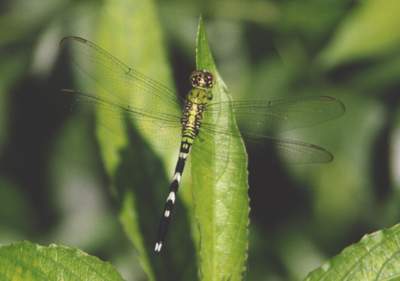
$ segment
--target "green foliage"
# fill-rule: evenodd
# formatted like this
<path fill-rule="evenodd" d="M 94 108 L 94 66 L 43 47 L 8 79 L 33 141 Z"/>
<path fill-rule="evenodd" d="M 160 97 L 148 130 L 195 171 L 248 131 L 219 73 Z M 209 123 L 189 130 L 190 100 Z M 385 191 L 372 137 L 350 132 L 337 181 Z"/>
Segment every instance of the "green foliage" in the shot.
<path fill-rule="evenodd" d="M 127 280 L 242 280 L 302 280 L 309 270 L 319 267 L 331 255 L 366 233 L 394 225 L 399 221 L 399 165 L 400 161 L 399 106 L 400 73 L 398 0 L 332 1 L 309 0 L 303 1 L 166 1 L 144 0 L 35 1 L 9 1 L 0 17 L 0 73 L 0 206 L 0 244 L 21 240 L 51 242 L 58 241 L 101 255 L 103 259 L 112 261 Z M 96 128 L 92 126 L 92 115 L 69 113 L 63 108 L 71 104 L 59 95 L 60 88 L 89 89 L 87 82 L 75 80 L 70 67 L 74 50 L 58 50 L 58 41 L 66 35 L 77 35 L 91 40 L 134 68 L 173 89 L 173 76 L 183 96 L 189 87 L 185 79 L 194 67 L 193 49 L 197 50 L 197 67 L 209 69 L 216 75 L 215 100 L 242 99 L 269 99 L 302 95 L 329 95 L 339 98 L 346 106 L 346 113 L 342 118 L 311 128 L 287 132 L 282 136 L 322 145 L 336 157 L 331 164 L 293 166 L 264 143 L 247 143 L 248 161 L 241 139 L 210 135 L 199 137 L 184 175 L 176 211 L 162 256 L 152 254 L 157 227 L 177 156 L 180 128 L 165 127 L 161 130 L 150 123 L 127 116 L 116 118 L 102 106 L 95 110 Z M 397 273 L 396 250 L 396 226 L 367 237 L 309 275 L 308 279 L 336 279 L 366 280 L 375 274 L 377 280 L 385 273 L 389 281 Z M 97 67 L 95 75 L 101 83 L 90 85 L 90 95 L 101 93 L 102 87 L 113 88 L 113 98 L 128 106 L 155 106 L 178 116 L 181 110 L 160 99 L 134 95 L 133 90 L 116 83 L 115 76 Z M 230 108 L 220 110 L 228 115 L 205 117 L 232 132 L 237 130 Z M 201 22 L 196 47 L 194 41 L 199 13 L 204 15 L 209 41 Z M 1 254 L 0 269 L 9 265 L 15 255 Z M 249 226 L 248 185 L 251 199 L 252 219 Z M 2 246 L 0 252 L 11 253 L 14 246 Z M 39 248 L 42 252 L 65 248 L 57 246 L 49 248 Z M 24 242 L 19 249 L 37 248 Z M 381 274 L 374 269 L 381 266 Z"/>
<path fill-rule="evenodd" d="M 396 52 L 400 45 L 400 35 L 398 31 L 400 20 L 396 11 L 400 11 L 400 2 L 395 0 L 389 0 L 384 2 L 377 0 L 363 1 L 344 21 L 336 32 L 331 42 L 322 54 L 321 60 L 329 66 L 333 66 L 350 61 L 358 60 L 362 58 L 372 58 L 385 55 L 389 52 Z"/>
<path fill-rule="evenodd" d="M 179 130 L 171 128 L 161 128 L 157 122 L 150 122 L 128 117 L 119 119 L 109 117 L 109 110 L 98 108 L 97 113 L 98 126 L 97 133 L 103 158 L 107 171 L 112 178 L 112 184 L 117 195 L 120 207 L 120 220 L 126 233 L 137 251 L 140 262 L 149 280 L 158 280 L 163 276 L 169 276 L 170 280 L 184 278 L 192 279 L 194 274 L 194 264 L 182 271 L 179 265 L 183 262 L 180 255 L 171 258 L 170 264 L 165 264 L 153 254 L 154 242 L 162 207 L 167 194 L 169 178 L 173 168 L 172 156 L 177 154 L 179 143 Z M 170 70 L 165 58 L 165 50 L 154 8 L 154 2 L 150 1 L 106 1 L 103 7 L 98 22 L 95 40 L 98 44 L 118 55 L 120 59 L 129 63 L 150 77 L 155 77 L 166 85 L 170 85 Z M 118 97 L 108 97 L 121 100 L 125 105 L 146 107 L 165 108 L 165 111 L 179 115 L 178 108 L 174 108 L 164 100 L 145 93 L 133 96 L 135 89 L 130 89 L 124 85 L 110 79 L 110 73 L 97 73 L 100 83 L 96 91 L 101 90 L 103 83 Z M 184 229 L 173 233 L 178 238 L 176 242 L 187 241 L 186 246 L 191 250 L 188 224 L 183 218 Z M 181 218 L 188 215 L 185 211 L 179 209 Z M 184 243 L 180 243 L 181 249 L 185 251 Z M 168 248 L 173 249 L 174 242 Z M 191 188 L 185 185 L 185 189 Z"/>
<path fill-rule="evenodd" d="M 199 252 L 199 264 L 201 280 L 242 280 L 242 275 L 245 269 L 245 264 L 247 257 L 247 237 L 248 215 L 249 209 L 247 192 L 248 188 L 247 179 L 247 157 L 243 143 L 240 138 L 222 134 L 220 135 L 209 135 L 207 140 L 195 142 L 192 150 L 193 158 L 192 167 L 194 210 L 200 241 L 198 248 Z M 215 75 L 216 84 L 213 88 L 213 101 L 229 101 L 230 97 L 226 87 L 218 72 L 209 48 L 204 23 L 200 20 L 197 37 L 196 58 L 197 69 L 207 69 Z M 222 128 L 228 128 L 234 135 L 238 135 L 238 128 L 232 111 L 226 103 L 226 108 L 221 107 L 221 111 L 206 115 L 204 121 L 216 124 Z M 199 138 L 203 137 L 200 133 Z"/>
<path fill-rule="evenodd" d="M 248 211 L 246 158 L 243 143 L 237 138 L 205 136 L 206 142 L 195 142 L 193 152 L 192 173 L 192 186 L 195 223 L 194 231 L 198 231 L 198 255 L 201 280 L 211 280 L 225 278 L 240 280 L 245 267 L 247 251 L 247 237 Z M 142 182 L 151 179 L 148 183 L 160 190 L 164 190 L 168 185 L 168 178 L 153 179 L 152 172 L 161 173 L 154 168 L 163 169 L 161 163 L 175 155 L 178 148 L 180 131 L 162 127 L 158 123 L 132 118 L 110 119 L 109 110 L 99 107 L 97 113 L 97 119 L 100 124 L 107 123 L 107 128 L 99 125 L 97 133 L 106 166 L 113 179 L 113 183 L 121 205 L 120 217 L 126 232 L 138 251 L 141 263 L 150 280 L 157 280 L 168 272 L 169 278 L 174 279 L 174 267 L 170 265 L 166 267 L 152 254 L 154 238 L 146 234 L 154 234 L 160 214 L 159 210 L 165 193 L 154 195 L 150 198 L 144 195 Z M 160 67 L 162 60 L 162 48 L 147 49 L 147 45 L 162 46 L 157 24 L 146 28 L 146 42 L 137 42 L 126 52 L 126 46 L 133 45 L 128 42 L 121 44 L 120 54 L 126 54 L 134 57 L 127 57 L 126 61 L 132 61 L 136 68 L 149 70 L 144 72 L 153 77 L 163 77 Z M 110 80 L 110 73 L 106 72 L 96 74 L 96 81 L 104 81 L 99 84 L 114 90 L 119 99 L 134 107 L 143 107 L 147 105 L 156 108 L 165 108 L 165 112 L 172 113 L 178 111 L 162 99 L 157 99 L 146 93 L 138 96 L 130 89 L 115 81 Z M 208 69 L 216 74 L 217 81 L 214 93 L 216 101 L 223 101 L 228 99 L 226 87 L 218 74 L 209 49 L 202 22 L 200 22 L 198 35 L 197 56 L 198 68 Z M 111 16 L 119 9 L 128 10 L 126 4 L 119 5 L 111 2 L 105 6 L 104 17 L 99 19 L 98 42 L 102 42 L 106 45 L 116 41 L 120 35 L 108 31 L 111 22 L 117 21 Z M 226 110 L 229 116 L 219 114 L 207 115 L 208 122 L 219 122 L 237 133 L 237 128 L 230 109 Z M 189 231 L 181 231 L 173 224 L 173 236 L 178 238 L 180 251 L 186 250 L 182 241 L 188 240 L 187 249 L 191 250 Z M 235 155 L 236 159 L 228 164 L 217 159 L 207 159 L 212 155 L 211 150 L 214 154 Z M 120 29 L 138 35 L 143 28 L 134 21 L 141 22 L 138 15 L 132 23 L 132 31 L 126 28 Z M 185 275 L 178 266 L 182 263 L 178 255 L 170 259 L 176 263 L 176 276 Z M 152 9 L 150 1 L 147 7 L 143 7 L 141 16 L 151 17 Z M 130 170 L 141 169 L 144 178 L 132 177 Z M 173 250 L 175 243 L 168 240 L 165 248 L 166 252 Z M 182 183 L 182 190 L 191 190 L 187 180 Z M 216 145 L 224 142 L 229 144 L 229 149 Z M 155 207 L 154 211 L 147 208 L 152 200 Z M 193 278 L 194 271 L 189 268 L 187 273 Z M 167 164 L 166 174 L 170 174 L 172 170 Z M 204 165 L 209 161 L 215 162 L 215 165 Z M 149 64 L 151 60 L 154 64 L 154 71 Z M 101 92 L 101 87 L 94 89 L 97 93 Z M 110 138 L 110 127 L 114 136 Z M 188 215 L 181 212 L 177 216 Z M 95 69 L 98 73 L 104 69 Z M 142 60 L 146 63 L 142 68 Z M 136 53 L 142 54 L 139 58 Z"/>
<path fill-rule="evenodd" d="M 329 280 L 361 280 L 365 281 L 374 280 L 398 280 L 400 275 L 400 258 L 399 253 L 400 247 L 399 243 L 400 235 L 400 225 L 395 225 L 394 227 L 376 232 L 363 237 L 361 241 L 347 248 L 340 254 L 311 273 L 304 281 Z"/>
<path fill-rule="evenodd" d="M 51 245 L 46 247 L 26 242 L 21 242 L 0 247 L 0 280 L 28 281 L 40 281 L 44 280 L 53 281 L 63 280 L 64 281 L 95 280 L 122 281 L 123 279 L 111 264 L 104 262 L 77 249 L 56 245 Z"/>

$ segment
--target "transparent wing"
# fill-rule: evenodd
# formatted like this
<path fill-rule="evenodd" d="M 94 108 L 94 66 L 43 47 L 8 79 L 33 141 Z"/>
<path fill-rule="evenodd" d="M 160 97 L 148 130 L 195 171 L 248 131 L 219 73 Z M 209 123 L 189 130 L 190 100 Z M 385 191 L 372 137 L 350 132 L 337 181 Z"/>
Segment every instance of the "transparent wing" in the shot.
<path fill-rule="evenodd" d="M 165 113 L 176 113 L 180 107 L 177 95 L 167 87 L 156 81 L 140 73 L 127 65 L 95 44 L 85 39 L 78 37 L 65 37 L 59 44 L 63 47 L 67 46 L 72 49 L 73 55 L 72 61 L 79 71 L 84 73 L 79 78 L 83 80 L 84 87 L 83 92 L 96 93 L 97 101 L 104 101 L 118 107 L 125 107 L 129 105 L 130 109 L 142 114 L 146 113 L 150 119 L 151 115 L 158 119 L 156 116 Z"/>
<path fill-rule="evenodd" d="M 255 138 L 271 137 L 272 132 L 280 132 L 293 129 L 312 126 L 341 116 L 345 111 L 343 103 L 339 100 L 335 98 L 327 96 L 313 96 L 309 97 L 299 97 L 274 100 L 263 100 L 237 101 L 218 103 L 212 103 L 208 106 L 207 111 L 218 111 L 228 103 L 232 106 L 236 118 L 238 122 L 241 134 L 246 137 Z M 217 128 L 212 124 L 206 123 L 202 125 L 206 129 L 214 131 L 219 131 L 225 133 L 229 133 L 226 128 Z"/>
<path fill-rule="evenodd" d="M 333 155 L 329 151 L 322 147 L 317 145 L 296 140 L 277 138 L 263 136 L 257 139 L 251 139 L 252 141 L 257 140 L 262 140 L 262 145 L 271 145 L 275 147 L 280 155 L 291 164 L 302 164 L 323 163 L 327 163 L 333 161 Z M 222 146 L 218 145 L 218 151 L 210 152 L 219 160 L 223 163 L 227 162 L 231 160 L 236 161 L 241 159 L 241 155 L 232 154 L 229 149 L 229 145 Z M 209 134 L 221 134 L 225 133 L 221 131 L 201 130 L 196 142 L 203 142 L 207 143 L 210 139 Z M 228 136 L 232 138 L 236 138 L 240 136 L 229 133 Z M 211 145 L 202 147 L 203 149 L 202 153 L 208 153 L 203 147 L 213 147 Z"/>
<path fill-rule="evenodd" d="M 320 146 L 295 140 L 287 139 L 280 139 L 273 137 L 273 134 L 287 130 L 312 126 L 341 116 L 345 110 L 343 103 L 335 98 L 327 96 L 318 96 L 314 97 L 303 97 L 274 100 L 272 101 L 261 100 L 251 101 L 237 101 L 217 103 L 211 103 L 206 111 L 217 112 L 228 104 L 232 107 L 239 124 L 240 134 L 233 134 L 228 125 L 224 126 L 203 122 L 199 135 L 200 139 L 207 140 L 209 134 L 222 134 L 234 137 L 243 136 L 246 140 L 259 141 L 275 146 L 280 154 L 291 163 L 299 164 L 310 163 L 325 163 L 333 160 L 333 155 L 328 151 Z M 218 152 L 217 157 L 224 161 L 236 156 L 230 155 L 226 152 Z"/>
<path fill-rule="evenodd" d="M 325 163 L 331 162 L 334 158 L 331 152 L 320 146 L 313 144 L 299 141 L 295 140 L 285 139 L 274 139 L 272 138 L 268 140 L 277 148 L 280 155 L 286 160 L 290 163 L 299 164 Z"/>
<path fill-rule="evenodd" d="M 155 148 L 162 150 L 166 150 L 172 148 L 177 150 L 178 149 L 180 133 L 181 129 L 180 116 L 172 114 L 160 112 L 154 112 L 150 113 L 127 106 L 116 104 L 109 100 L 105 100 L 98 96 L 67 89 L 63 89 L 62 92 L 65 96 L 72 96 L 74 101 L 73 106 L 76 105 L 80 107 L 83 104 L 87 104 L 94 107 L 99 111 L 101 111 L 102 120 L 97 120 L 103 128 L 104 127 L 110 133 L 110 137 L 115 137 L 114 133 L 119 133 L 118 128 L 115 127 L 115 124 L 122 124 L 119 122 L 131 121 L 135 122 L 135 127 L 140 130 L 145 131 L 151 135 L 156 136 L 160 139 L 171 141 L 163 143 Z M 158 142 L 154 142 L 152 146 L 156 146 Z"/>
<path fill-rule="evenodd" d="M 109 114 L 107 114 L 111 119 L 118 118 L 122 118 L 131 117 L 135 120 L 145 121 L 158 123 L 159 127 L 181 127 L 180 120 L 180 116 L 168 113 L 160 112 L 148 112 L 142 109 L 135 108 L 128 105 L 117 104 L 112 101 L 103 99 L 102 97 L 94 94 L 90 94 L 77 91 L 69 89 L 61 89 L 63 94 L 72 96 L 77 103 L 86 103 L 101 109 Z"/>

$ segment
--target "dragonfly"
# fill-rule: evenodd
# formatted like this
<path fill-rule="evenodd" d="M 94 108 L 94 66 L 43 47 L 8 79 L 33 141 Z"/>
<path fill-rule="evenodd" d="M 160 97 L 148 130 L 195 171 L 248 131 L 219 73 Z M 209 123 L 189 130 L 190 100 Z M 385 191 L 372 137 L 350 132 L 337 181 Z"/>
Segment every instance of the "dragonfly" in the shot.
<path fill-rule="evenodd" d="M 222 134 L 227 136 L 263 139 L 273 143 L 277 149 L 283 152 L 296 162 L 315 163 L 325 163 L 333 160 L 333 156 L 328 150 L 316 145 L 290 139 L 274 138 L 271 134 L 272 129 L 277 128 L 281 125 L 287 129 L 293 129 L 310 126 L 336 118 L 343 114 L 345 110 L 343 103 L 334 97 L 326 96 L 315 96 L 284 98 L 273 100 L 243 100 L 219 101 L 214 99 L 213 90 L 217 81 L 215 74 L 206 69 L 194 70 L 190 75 L 189 79 L 191 87 L 184 100 L 180 100 L 176 93 L 161 83 L 145 75 L 121 61 L 104 49 L 89 40 L 75 36 L 70 36 L 62 39 L 59 45 L 71 47 L 76 58 L 73 62 L 83 74 L 96 84 L 96 93 L 83 92 L 70 89 L 63 89 L 63 93 L 72 94 L 97 106 L 103 107 L 111 111 L 131 116 L 132 120 L 149 121 L 161 131 L 166 128 L 177 128 L 180 132 L 180 142 L 178 156 L 158 229 L 157 237 L 154 246 L 154 252 L 158 254 L 164 247 L 167 231 L 170 223 L 186 162 L 194 145 L 199 141 L 206 139 L 208 135 Z M 232 108 L 237 120 L 244 119 L 253 124 L 253 127 L 239 126 L 240 133 L 232 133 L 228 127 L 207 122 L 205 117 L 209 112 L 214 113 L 219 111 L 227 105 Z M 144 95 L 147 102 L 139 102 Z M 260 128 L 269 133 L 260 133 Z M 102 81 L 103 77 L 108 78 L 107 82 Z M 177 108 L 182 108 L 180 114 Z"/>

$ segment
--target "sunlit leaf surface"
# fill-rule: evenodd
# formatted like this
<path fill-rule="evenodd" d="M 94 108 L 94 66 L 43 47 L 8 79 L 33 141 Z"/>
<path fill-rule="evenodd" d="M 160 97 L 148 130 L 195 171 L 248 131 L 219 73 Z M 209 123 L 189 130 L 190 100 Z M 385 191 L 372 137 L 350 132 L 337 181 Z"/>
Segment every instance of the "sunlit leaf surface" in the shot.
<path fill-rule="evenodd" d="M 362 58 L 371 58 L 383 55 L 386 53 L 396 51 L 400 45 L 400 36 L 398 29 L 400 22 L 398 15 L 400 8 L 400 2 L 396 0 L 388 0 L 384 1 L 376 0 L 362 1 L 357 3 L 357 7 L 348 15 L 347 19 L 343 22 L 328 46 L 323 52 L 321 58 L 323 62 L 330 66 L 339 64 L 344 62 L 353 61 Z"/>
<path fill-rule="evenodd" d="M 363 237 L 361 241 L 347 248 L 340 254 L 311 273 L 304 281 L 327 280 L 325 281 L 342 280 L 367 281 L 378 280 L 386 281 L 393 280 L 399 280 L 400 276 L 400 246 L 399 242 L 400 236 L 400 224 L 389 229 L 381 230 Z"/>
<path fill-rule="evenodd" d="M 197 246 L 199 250 L 199 264 L 201 280 L 241 280 L 247 258 L 248 240 L 247 242 L 249 204 L 248 200 L 247 165 L 247 157 L 242 140 L 231 135 L 217 134 L 208 138 L 207 142 L 197 141 L 193 147 L 192 156 L 192 167 L 194 211 L 200 236 L 200 240 Z M 204 26 L 202 21 L 200 21 L 197 39 L 197 50 L 196 55 L 197 69 L 207 69 L 216 75 L 216 83 L 213 93 L 215 101 L 230 101 L 226 86 L 219 75 L 209 48 Z M 205 122 L 220 124 L 233 132 L 238 132 L 238 128 L 228 103 L 225 103 L 225 108 L 221 108 L 221 112 L 212 112 L 206 116 Z M 218 154 L 224 154 L 227 161 L 219 160 Z M 229 160 L 230 154 L 235 154 L 235 160 Z"/>
<path fill-rule="evenodd" d="M 110 263 L 103 262 L 96 257 L 88 255 L 80 250 L 53 244 L 47 247 L 42 246 L 28 242 L 21 242 L 0 247 L 0 280 L 27 281 L 41 281 L 45 280 L 50 281 L 85 281 L 89 280 L 94 281 L 122 281 L 123 279 Z"/>

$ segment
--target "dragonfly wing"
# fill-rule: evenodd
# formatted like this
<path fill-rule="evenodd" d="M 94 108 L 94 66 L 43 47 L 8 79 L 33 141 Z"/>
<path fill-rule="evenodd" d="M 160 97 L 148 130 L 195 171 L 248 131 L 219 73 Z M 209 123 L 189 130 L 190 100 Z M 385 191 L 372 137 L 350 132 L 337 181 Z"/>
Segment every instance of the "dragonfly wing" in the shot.
<path fill-rule="evenodd" d="M 253 136 L 250 141 L 262 142 L 261 145 L 271 145 L 275 147 L 280 155 L 291 164 L 302 164 L 323 163 L 327 163 L 333 161 L 333 155 L 326 149 L 317 145 L 296 140 L 288 139 L 280 139 L 263 135 L 256 138 Z M 241 136 L 235 135 L 226 131 L 216 130 L 209 127 L 207 128 L 201 128 L 197 141 L 207 142 L 209 138 L 208 134 L 225 134 L 232 138 L 237 138 Z M 225 145 L 223 149 L 215 153 L 217 159 L 223 162 L 227 162 L 229 160 L 234 160 L 241 156 L 236 157 L 233 153 L 228 153 L 229 145 Z M 203 151 L 203 153 L 207 153 L 207 151 Z M 244 139 L 248 140 L 250 139 L 246 138 Z"/>
<path fill-rule="evenodd" d="M 327 96 L 312 96 L 308 97 L 299 97 L 274 100 L 264 100 L 234 101 L 230 102 L 238 122 L 242 134 L 251 138 L 253 137 L 257 138 L 267 136 L 273 132 L 279 132 L 299 128 L 309 127 L 341 116 L 345 111 L 343 103 L 339 100 L 335 98 Z M 218 111 L 223 105 L 220 103 L 211 103 L 207 109 L 211 111 Z"/>
<path fill-rule="evenodd" d="M 165 114 L 161 112 L 149 114 L 135 108 L 112 103 L 109 101 L 104 100 L 98 96 L 67 89 L 63 89 L 62 92 L 66 97 L 72 96 L 73 100 L 72 107 L 80 107 L 86 104 L 97 109 L 97 112 L 101 112 L 101 118 L 97 118 L 97 121 L 102 128 L 107 129 L 103 132 L 108 133 L 110 138 L 115 138 L 115 136 L 121 133 L 120 129 L 120 125 L 126 126 L 128 122 L 134 122 L 136 128 L 140 131 L 145 132 L 152 136 L 157 136 L 158 139 L 163 140 L 168 140 L 170 141 L 154 142 L 152 144 L 153 148 L 162 151 L 178 151 L 179 138 L 181 129 L 180 116 L 169 114 Z"/>
<path fill-rule="evenodd" d="M 221 134 L 228 135 L 234 138 L 243 136 L 246 140 L 257 141 L 274 145 L 282 156 L 291 163 L 325 163 L 333 160 L 333 155 L 325 149 L 319 146 L 295 140 L 274 138 L 272 134 L 282 132 L 287 130 L 312 126 L 341 116 L 345 110 L 342 102 L 332 97 L 326 96 L 317 96 L 315 97 L 288 98 L 270 101 L 263 100 L 243 101 L 237 101 L 217 103 L 211 103 L 207 110 L 218 112 L 222 108 L 228 104 L 232 106 L 236 118 L 238 119 L 240 132 L 235 134 L 231 132 L 228 125 L 217 125 L 205 122 L 202 123 L 199 136 L 206 140 L 208 134 Z M 225 157 L 222 152 L 218 157 L 225 161 Z"/>
<path fill-rule="evenodd" d="M 290 163 L 295 164 L 301 164 L 324 163 L 328 163 L 332 161 L 334 157 L 329 151 L 324 148 L 317 145 L 299 141 L 295 140 L 285 139 L 274 139 L 272 138 L 268 140 L 277 148 L 280 155 L 286 160 Z"/>
<path fill-rule="evenodd" d="M 90 41 L 79 37 L 65 37 L 60 43 L 61 47 L 68 47 L 72 49 L 73 55 L 72 61 L 82 75 L 78 77 L 84 81 L 84 92 L 95 93 L 97 97 L 106 102 L 121 106 L 132 106 L 150 115 L 162 112 L 169 113 L 178 113 L 180 106 L 177 95 L 167 87 L 160 83 L 140 73 L 131 67 L 127 65 L 97 45 Z"/>
<path fill-rule="evenodd" d="M 180 127 L 180 116 L 168 113 L 160 112 L 146 112 L 145 110 L 130 106 L 126 105 L 119 104 L 109 100 L 105 100 L 99 95 L 85 93 L 69 89 L 61 89 L 62 93 L 66 95 L 72 96 L 75 102 L 79 104 L 88 104 L 97 108 L 101 108 L 103 112 L 107 112 L 110 118 L 122 118 L 131 117 L 135 120 L 154 122 L 159 123 L 159 127 Z"/>

